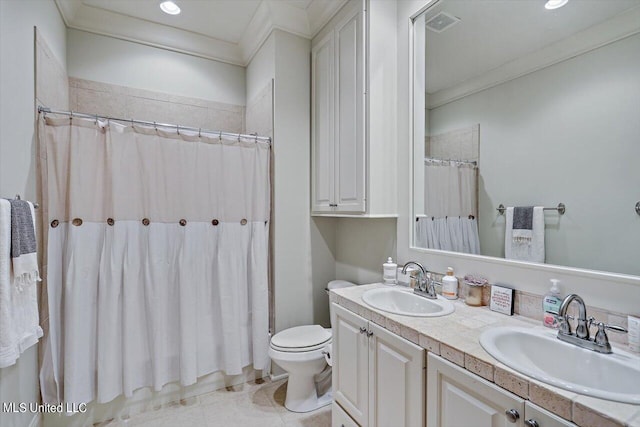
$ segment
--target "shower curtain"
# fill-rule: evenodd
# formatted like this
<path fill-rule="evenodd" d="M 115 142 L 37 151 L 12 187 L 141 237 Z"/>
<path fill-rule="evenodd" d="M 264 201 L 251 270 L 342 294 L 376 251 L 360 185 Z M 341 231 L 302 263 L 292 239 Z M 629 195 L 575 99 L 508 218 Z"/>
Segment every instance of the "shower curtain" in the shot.
<path fill-rule="evenodd" d="M 425 159 L 425 214 L 417 216 L 415 227 L 416 245 L 420 247 L 475 254 L 480 253 L 477 219 L 477 166 L 469 162 L 447 161 Z"/>
<path fill-rule="evenodd" d="M 107 402 L 122 394 L 130 398 L 134 390 L 148 386 L 157 391 L 170 381 L 190 386 L 201 376 L 218 370 L 230 375 L 242 373 L 242 368 L 252 364 L 255 369 L 265 369 L 268 362 L 268 237 L 270 208 L 269 173 L 269 144 L 250 139 L 203 136 L 194 133 L 73 118 L 55 119 L 46 117 L 40 120 L 41 165 L 48 226 L 48 259 L 47 263 L 49 331 L 41 374 L 41 385 L 44 402 Z"/>

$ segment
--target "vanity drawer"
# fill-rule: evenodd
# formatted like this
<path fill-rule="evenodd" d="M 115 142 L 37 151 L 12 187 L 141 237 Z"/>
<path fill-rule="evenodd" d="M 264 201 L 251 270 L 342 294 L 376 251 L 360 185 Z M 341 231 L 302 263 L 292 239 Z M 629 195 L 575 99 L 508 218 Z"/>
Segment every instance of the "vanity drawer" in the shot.
<path fill-rule="evenodd" d="M 358 424 L 343 410 L 341 406 L 334 401 L 332 404 L 332 427 L 358 427 Z"/>

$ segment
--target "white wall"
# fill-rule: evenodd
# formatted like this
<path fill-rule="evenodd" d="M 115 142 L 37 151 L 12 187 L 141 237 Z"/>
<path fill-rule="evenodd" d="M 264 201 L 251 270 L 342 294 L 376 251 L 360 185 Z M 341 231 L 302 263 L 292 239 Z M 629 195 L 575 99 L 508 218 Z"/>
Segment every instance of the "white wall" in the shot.
<path fill-rule="evenodd" d="M 507 205 L 536 205 L 555 206 L 559 201 L 567 204 L 567 213 L 561 217 L 553 211 L 546 214 L 545 246 L 547 263 L 640 275 L 639 257 L 640 219 L 633 210 L 637 197 L 638 180 L 628 179 L 636 174 L 640 150 L 637 139 L 640 134 L 640 122 L 637 118 L 640 110 L 640 33 L 535 72 L 463 98 L 430 111 L 431 136 L 480 123 L 482 137 L 480 146 L 479 227 L 482 255 L 504 257 L 504 217 L 497 217 L 495 209 L 500 203 Z"/>
<path fill-rule="evenodd" d="M 575 292 L 581 295 L 587 304 L 618 312 L 626 313 L 637 312 L 637 301 L 640 301 L 640 277 L 634 277 L 600 273 L 574 269 L 501 260 L 501 259 L 410 249 L 410 232 L 412 225 L 410 202 L 411 188 L 411 168 L 406 167 L 410 162 L 411 139 L 410 104 L 410 17 L 430 2 L 424 0 L 406 1 L 398 2 L 398 88 L 399 92 L 398 107 L 398 134 L 399 148 L 398 167 L 399 215 L 397 228 L 398 238 L 398 256 L 401 261 L 416 260 L 424 263 L 426 267 L 436 271 L 446 271 L 447 266 L 453 267 L 458 275 L 470 273 L 482 273 L 491 281 L 509 284 L 517 289 L 543 295 L 548 290 L 550 278 L 555 277 L 562 280 L 564 292 Z"/>
<path fill-rule="evenodd" d="M 309 202 L 310 196 L 310 40 L 277 30 L 272 33 L 275 45 L 274 136 L 273 150 L 274 158 L 273 182 L 274 190 L 273 210 L 274 214 L 274 265 L 276 332 L 292 326 L 313 323 L 313 294 L 312 283 Z"/>
<path fill-rule="evenodd" d="M 337 223 L 336 240 L 336 278 L 351 281 L 358 284 L 364 284 L 382 281 L 382 264 L 391 256 L 396 261 L 396 218 L 377 218 L 373 219 L 361 218 L 339 218 Z"/>
<path fill-rule="evenodd" d="M 69 28 L 67 40 L 67 64 L 69 76 L 84 79 L 147 90 L 231 104 L 245 105 L 245 68 L 233 65 L 99 35 Z"/>
<path fill-rule="evenodd" d="M 259 94 L 261 90 L 275 78 L 275 36 L 273 32 L 265 41 L 253 57 L 246 69 L 246 101 L 245 105 L 249 105 Z"/>
<path fill-rule="evenodd" d="M 0 95 L 0 169 L 0 197 L 12 197 L 19 192 L 25 199 L 36 200 L 36 178 L 34 130 L 34 113 L 35 109 L 34 96 L 34 26 L 36 26 L 60 64 L 66 64 L 66 29 L 53 1 L 26 2 L 22 1 L 0 1 Z M 34 402 L 39 400 L 37 353 L 37 346 L 33 346 L 19 358 L 17 364 L 0 370 L 0 402 Z M 0 413 L 0 425 L 7 427 L 27 426 L 35 419 L 33 414 L 14 414 Z"/>

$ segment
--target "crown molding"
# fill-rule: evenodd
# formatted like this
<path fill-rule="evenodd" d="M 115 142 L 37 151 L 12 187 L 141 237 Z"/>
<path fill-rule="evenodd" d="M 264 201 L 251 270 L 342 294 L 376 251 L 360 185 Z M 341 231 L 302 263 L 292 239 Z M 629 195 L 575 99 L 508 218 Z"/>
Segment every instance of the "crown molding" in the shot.
<path fill-rule="evenodd" d="M 481 91 L 485 90 L 564 61 L 633 35 L 640 32 L 640 5 L 599 24 L 591 27 L 557 43 L 548 46 L 531 54 L 504 64 L 480 76 L 468 80 L 456 86 L 438 91 L 427 95 L 428 104 L 427 108 L 433 109 Z"/>
<path fill-rule="evenodd" d="M 160 24 L 118 13 L 85 5 L 81 0 L 54 0 L 66 26 L 75 29 L 150 46 L 240 66 L 247 66 L 260 47 L 274 29 L 279 29 L 310 40 L 348 0 L 313 0 L 305 10 L 284 2 L 273 0 L 263 0 L 251 20 L 241 40 L 237 44 L 213 38 L 202 34 Z"/>

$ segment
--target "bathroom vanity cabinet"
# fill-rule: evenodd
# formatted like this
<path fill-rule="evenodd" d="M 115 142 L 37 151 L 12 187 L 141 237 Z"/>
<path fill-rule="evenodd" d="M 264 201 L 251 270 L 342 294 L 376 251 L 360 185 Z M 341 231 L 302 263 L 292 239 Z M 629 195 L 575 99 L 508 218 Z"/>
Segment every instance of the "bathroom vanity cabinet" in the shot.
<path fill-rule="evenodd" d="M 365 0 L 348 2 L 312 40 L 312 151 L 311 180 L 312 214 L 321 216 L 397 217 L 396 105 L 397 93 L 396 84 L 396 2 L 370 2 Z"/>
<path fill-rule="evenodd" d="M 333 324 L 333 338 L 332 342 L 334 407 L 332 413 L 334 426 L 345 426 L 358 425 L 362 427 L 411 426 L 424 426 L 425 372 L 425 353 L 424 349 L 332 302 L 335 313 Z"/>
<path fill-rule="evenodd" d="M 495 385 L 436 355 L 429 353 L 427 364 L 427 426 L 432 427 L 463 426 L 507 426 L 511 425 L 526 427 L 570 427 L 575 425 Z"/>

